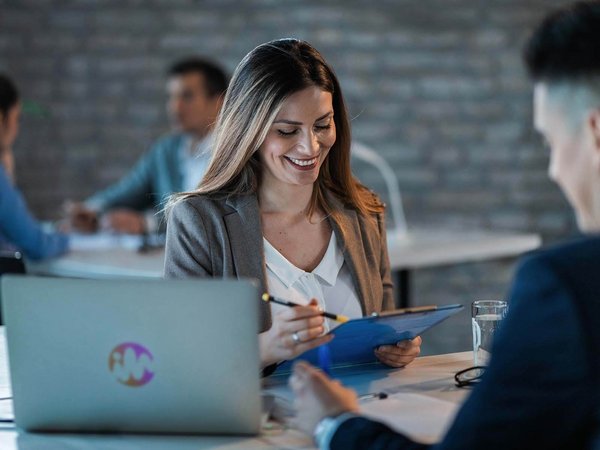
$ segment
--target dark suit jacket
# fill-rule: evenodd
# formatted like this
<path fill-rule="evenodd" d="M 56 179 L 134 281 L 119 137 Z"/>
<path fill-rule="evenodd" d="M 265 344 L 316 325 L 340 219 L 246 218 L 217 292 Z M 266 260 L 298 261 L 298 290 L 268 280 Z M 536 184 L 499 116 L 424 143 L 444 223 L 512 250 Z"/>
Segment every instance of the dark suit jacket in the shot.
<path fill-rule="evenodd" d="M 495 450 L 534 449 L 599 449 L 598 432 L 600 405 L 600 237 L 589 237 L 534 253 L 524 259 L 517 272 L 510 296 L 510 311 L 494 343 L 490 365 L 481 383 L 475 389 L 461 409 L 443 441 L 432 449 L 476 449 Z M 331 448 L 343 450 L 362 449 L 424 449 L 430 447 L 413 442 L 383 425 L 363 418 L 354 418 L 343 423 L 333 437 Z"/>
<path fill-rule="evenodd" d="M 257 279 L 261 284 L 261 292 L 267 289 L 262 231 L 258 201 L 256 195 L 242 195 L 223 198 L 204 196 L 191 197 L 180 202 L 174 206 L 168 217 L 165 263 L 165 276 L 170 278 L 201 277 L 248 277 Z M 365 315 L 394 308 L 384 217 L 382 213 L 375 217 L 375 221 L 365 218 L 351 209 L 344 208 L 337 200 L 330 198 L 330 202 L 340 213 L 337 218 L 330 217 L 330 221 L 350 272 Z M 261 310 L 261 332 L 271 327 L 270 306 L 259 300 Z"/>

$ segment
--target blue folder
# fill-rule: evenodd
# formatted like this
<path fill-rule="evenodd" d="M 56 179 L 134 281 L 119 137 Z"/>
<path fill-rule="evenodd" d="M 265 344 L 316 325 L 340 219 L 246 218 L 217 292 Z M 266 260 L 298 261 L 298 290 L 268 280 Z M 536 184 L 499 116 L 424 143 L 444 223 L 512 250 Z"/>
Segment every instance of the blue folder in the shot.
<path fill-rule="evenodd" d="M 415 338 L 430 328 L 462 310 L 464 306 L 457 304 L 422 310 L 416 308 L 396 311 L 380 315 L 354 319 L 342 324 L 330 332 L 335 337 L 329 344 L 333 367 L 377 362 L 373 349 L 381 345 L 395 344 L 399 341 Z M 318 349 L 312 349 L 299 356 L 294 360 L 285 362 L 278 367 L 277 374 L 289 371 L 295 360 L 303 360 L 315 365 L 319 364 Z"/>

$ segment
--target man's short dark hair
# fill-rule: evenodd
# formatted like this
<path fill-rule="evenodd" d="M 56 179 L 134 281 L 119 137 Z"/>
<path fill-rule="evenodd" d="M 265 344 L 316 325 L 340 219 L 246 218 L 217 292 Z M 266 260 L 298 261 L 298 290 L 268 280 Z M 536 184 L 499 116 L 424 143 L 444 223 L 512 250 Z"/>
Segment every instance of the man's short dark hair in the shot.
<path fill-rule="evenodd" d="M 596 75 L 600 75 L 600 1 L 582 1 L 557 10 L 545 18 L 534 32 L 524 50 L 524 59 L 529 73 L 535 81 L 558 81 Z"/>
<path fill-rule="evenodd" d="M 7 76 L 3 74 L 0 74 L 0 112 L 4 118 L 5 118 L 11 108 L 17 104 L 19 100 L 19 94 L 17 88 L 11 79 Z"/>
<path fill-rule="evenodd" d="M 211 61 L 198 57 L 189 57 L 174 63 L 167 72 L 168 77 L 186 75 L 190 73 L 199 73 L 204 77 L 207 94 L 211 97 L 221 95 L 226 91 L 228 83 L 228 77 L 223 69 Z"/>

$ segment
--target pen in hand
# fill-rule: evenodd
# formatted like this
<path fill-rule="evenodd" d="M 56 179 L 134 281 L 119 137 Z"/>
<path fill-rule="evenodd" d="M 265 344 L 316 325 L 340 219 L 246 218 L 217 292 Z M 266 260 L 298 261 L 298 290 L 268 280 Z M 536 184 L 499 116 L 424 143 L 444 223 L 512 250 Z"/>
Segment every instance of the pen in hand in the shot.
<path fill-rule="evenodd" d="M 285 306 L 294 307 L 303 306 L 299 304 L 269 295 L 267 292 L 262 295 L 262 300 L 266 302 L 270 302 L 278 304 Z M 318 315 L 343 323 L 349 321 L 349 317 L 342 315 L 338 315 L 323 311 Z"/>

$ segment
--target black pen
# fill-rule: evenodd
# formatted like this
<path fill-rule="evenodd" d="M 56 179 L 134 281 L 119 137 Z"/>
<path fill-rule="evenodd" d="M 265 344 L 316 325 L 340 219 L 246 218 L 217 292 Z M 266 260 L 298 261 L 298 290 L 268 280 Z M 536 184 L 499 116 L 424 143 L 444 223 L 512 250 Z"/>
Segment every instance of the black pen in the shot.
<path fill-rule="evenodd" d="M 285 306 L 294 307 L 304 306 L 303 305 L 272 296 L 265 292 L 262 296 L 262 300 L 266 302 L 271 302 Z M 333 314 L 328 312 L 322 311 L 319 315 L 339 322 L 344 323 L 350 320 L 347 316 Z"/>
<path fill-rule="evenodd" d="M 374 392 L 376 393 L 371 393 L 365 394 L 358 396 L 358 400 L 375 399 L 384 399 L 388 398 L 388 394 L 384 392 Z"/>

